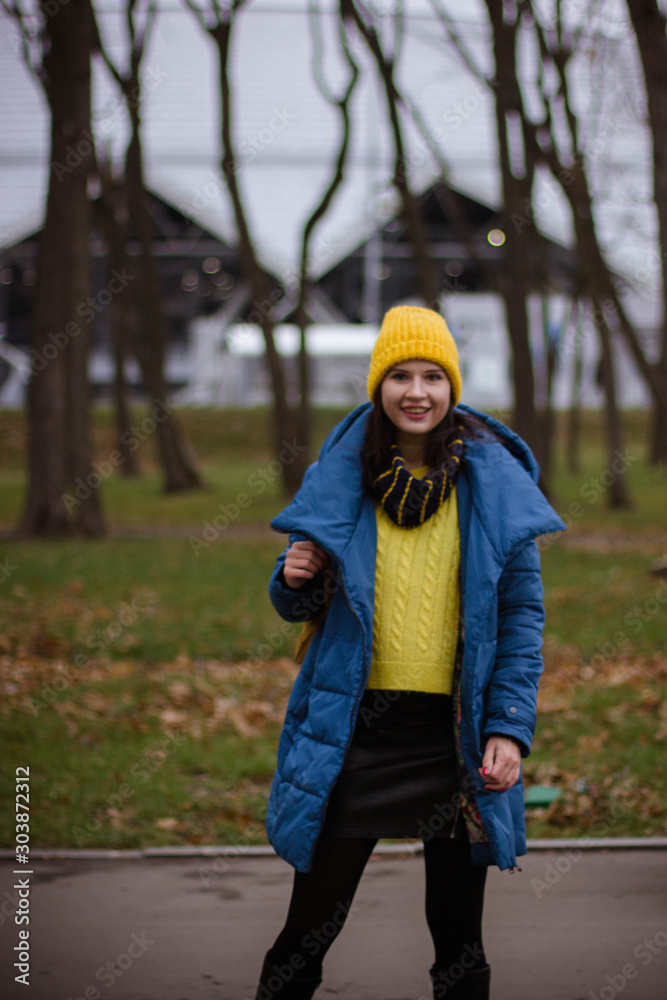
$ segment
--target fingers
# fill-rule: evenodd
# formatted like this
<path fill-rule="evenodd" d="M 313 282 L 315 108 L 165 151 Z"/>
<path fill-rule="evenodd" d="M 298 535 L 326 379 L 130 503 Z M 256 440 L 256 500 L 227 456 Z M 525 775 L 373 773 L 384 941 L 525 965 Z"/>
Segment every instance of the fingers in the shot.
<path fill-rule="evenodd" d="M 477 769 L 485 781 L 485 790 L 489 790 L 502 792 L 513 786 L 519 780 L 521 756 L 519 746 L 512 740 L 501 737 L 491 737 L 487 742 L 481 768 Z"/>
<path fill-rule="evenodd" d="M 324 571 L 330 560 L 328 555 L 318 546 L 314 543 L 309 541 L 297 541 L 292 544 L 287 551 L 283 570 L 285 579 L 288 585 L 293 588 L 302 586 L 305 581 L 312 578 L 320 571 Z"/>

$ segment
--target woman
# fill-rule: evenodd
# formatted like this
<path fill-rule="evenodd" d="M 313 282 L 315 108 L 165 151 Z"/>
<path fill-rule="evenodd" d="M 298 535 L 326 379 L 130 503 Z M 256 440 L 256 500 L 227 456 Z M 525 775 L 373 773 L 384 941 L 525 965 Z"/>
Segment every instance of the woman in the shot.
<path fill-rule="evenodd" d="M 459 404 L 461 382 L 456 345 L 441 315 L 427 309 L 397 306 L 386 314 L 372 355 L 368 383 L 370 402 L 356 409 L 331 432 L 292 503 L 272 521 L 273 529 L 290 534 L 290 545 L 279 558 L 270 583 L 271 600 L 283 619 L 318 624 L 290 696 L 267 813 L 267 833 L 278 854 L 296 868 L 287 922 L 264 960 L 256 1000 L 310 1000 L 322 980 L 322 960 L 343 924 L 365 865 L 379 837 L 412 837 L 424 840 L 427 924 L 436 950 L 431 975 L 435 997 L 481 1000 L 489 997 L 490 971 L 482 945 L 481 920 L 487 866 L 513 870 L 526 848 L 520 762 L 529 752 L 534 729 L 544 615 L 536 536 L 565 527 L 536 486 L 537 466 L 527 446 L 502 424 Z"/>

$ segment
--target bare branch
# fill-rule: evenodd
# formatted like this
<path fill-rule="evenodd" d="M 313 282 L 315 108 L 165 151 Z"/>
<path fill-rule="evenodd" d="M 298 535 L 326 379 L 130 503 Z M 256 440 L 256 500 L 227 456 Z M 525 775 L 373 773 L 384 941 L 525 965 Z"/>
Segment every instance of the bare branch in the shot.
<path fill-rule="evenodd" d="M 310 0 L 308 12 L 312 46 L 311 70 L 315 81 L 320 92 L 329 103 L 336 105 L 337 101 L 332 92 L 328 87 L 323 72 L 323 56 L 324 48 L 321 29 L 321 15 L 318 0 Z"/>
<path fill-rule="evenodd" d="M 237 176 L 238 167 L 233 138 L 231 89 L 229 75 L 229 61 L 230 41 L 236 13 L 243 5 L 244 0 L 236 0 L 223 11 L 217 0 L 213 0 L 217 22 L 209 26 L 201 11 L 193 6 L 191 0 L 184 0 L 203 28 L 213 39 L 218 49 L 221 108 L 220 113 L 221 155 L 221 167 L 232 206 L 237 229 L 239 258 L 243 276 L 249 286 L 255 308 L 271 299 L 272 287 L 271 279 L 258 259 Z M 256 308 L 265 344 L 266 358 L 273 394 L 272 431 L 277 456 L 283 446 L 284 437 L 290 430 L 292 423 L 287 397 L 285 370 L 274 336 L 273 309 Z M 294 493 L 303 471 L 295 461 L 294 465 L 283 465 L 283 481 L 289 492 Z"/>
<path fill-rule="evenodd" d="M 664 391 L 663 377 L 658 367 L 647 356 L 621 300 L 618 288 L 604 259 L 595 221 L 593 201 L 585 168 L 585 160 L 579 143 L 577 119 L 572 108 L 567 70 L 572 53 L 571 48 L 557 49 L 547 39 L 542 25 L 534 18 L 541 55 L 547 52 L 552 59 L 559 75 L 559 91 L 574 153 L 574 162 L 571 166 L 564 164 L 559 155 L 555 139 L 552 109 L 553 100 L 546 102 L 547 118 L 546 123 L 550 138 L 549 144 L 540 141 L 538 128 L 528 123 L 526 134 L 532 145 L 536 157 L 541 157 L 547 164 L 569 202 L 575 232 L 582 275 L 588 293 L 596 300 L 609 303 L 604 316 L 610 312 L 634 359 L 658 403 Z"/>
<path fill-rule="evenodd" d="M 401 197 L 403 217 L 412 248 L 419 281 L 420 295 L 431 308 L 439 309 L 440 287 L 429 252 L 428 237 L 418 202 L 411 190 L 408 179 L 408 168 L 398 107 L 403 103 L 394 79 L 394 63 L 385 54 L 375 28 L 364 19 L 365 11 L 359 0 L 351 0 L 346 6 L 372 54 L 377 65 L 384 88 L 390 124 L 394 141 L 394 174 L 392 182 Z"/>
<path fill-rule="evenodd" d="M 488 287 L 493 287 L 494 279 L 487 262 L 481 255 L 474 241 L 473 233 L 455 191 L 452 189 L 449 179 L 450 172 L 448 162 L 442 153 L 416 104 L 406 97 L 403 103 L 422 136 L 428 145 L 440 170 L 440 180 L 437 193 L 440 200 L 444 202 L 459 238 L 465 247 L 469 255 L 483 275 Z"/>
<path fill-rule="evenodd" d="M 137 75 L 144 53 L 146 43 L 155 21 L 156 13 L 156 5 L 155 0 L 149 0 L 143 24 L 137 32 L 135 10 L 138 0 L 128 0 L 126 11 L 131 44 L 131 54 L 133 75 Z"/>
<path fill-rule="evenodd" d="M 313 71 L 318 87 L 324 98 L 338 110 L 341 118 L 341 134 L 338 154 L 330 182 L 320 201 L 311 214 L 303 229 L 299 273 L 299 284 L 296 311 L 296 317 L 300 332 L 299 371 L 300 402 L 299 413 L 299 430 L 301 438 L 308 441 L 310 425 L 310 377 L 306 336 L 308 321 L 306 311 L 306 301 L 309 288 L 308 257 L 311 238 L 316 225 L 325 215 L 344 177 L 344 168 L 348 151 L 351 125 L 349 110 L 349 103 L 359 76 L 358 67 L 352 57 L 346 30 L 345 3 L 340 3 L 339 33 L 341 46 L 350 71 L 348 82 L 342 97 L 337 100 L 329 89 L 320 70 L 322 63 L 322 40 L 319 28 L 319 8 L 316 0 L 311 0 L 310 9 L 313 44 Z"/>
<path fill-rule="evenodd" d="M 479 80 L 491 89 L 493 85 L 492 80 L 488 79 L 481 69 L 478 67 L 458 32 L 455 25 L 454 21 L 441 5 L 439 0 L 430 0 L 436 13 L 445 27 L 450 39 L 470 72 Z"/>
<path fill-rule="evenodd" d="M 404 36 L 404 26 L 403 7 L 402 0 L 397 0 L 396 9 L 394 15 L 394 42 L 392 50 L 391 60 L 393 63 L 397 62 L 400 56 L 400 52 Z"/>
<path fill-rule="evenodd" d="M 31 44 L 38 50 L 41 44 L 42 36 L 39 30 L 32 32 L 26 21 L 26 17 L 20 8 L 18 0 L 6 1 L 8 0 L 0 0 L 0 4 L 7 14 L 16 22 L 20 32 L 23 56 L 25 64 L 31 74 L 45 91 L 48 89 L 48 78 L 43 65 L 43 53 L 38 52 L 37 59 L 33 54 Z"/>
<path fill-rule="evenodd" d="M 314 75 L 324 98 L 339 110 L 342 121 L 342 130 L 339 151 L 332 179 L 320 202 L 308 220 L 303 233 L 300 274 L 301 282 L 300 305 L 303 306 L 303 290 L 307 275 L 307 260 L 310 238 L 316 224 L 325 214 L 335 194 L 343 179 L 343 173 L 349 144 L 350 130 L 349 102 L 358 79 L 359 70 L 352 57 L 341 17 L 341 44 L 351 72 L 344 94 L 339 100 L 332 96 L 319 72 Z M 319 12 L 317 8 L 317 0 L 312 0 L 310 8 L 316 19 Z M 321 43 L 321 34 L 314 37 L 314 44 Z M 321 51 L 314 50 L 314 64 Z"/>
<path fill-rule="evenodd" d="M 102 40 L 97 20 L 93 14 L 93 30 L 94 34 L 93 43 L 93 51 L 98 52 L 118 86 L 123 94 L 125 91 L 125 82 L 123 77 L 120 72 L 111 59 L 107 52 Z"/>
<path fill-rule="evenodd" d="M 208 32 L 210 29 L 204 13 L 201 8 L 194 3 L 194 0 L 183 0 L 186 6 L 193 14 L 199 22 L 200 25 L 204 31 Z"/>

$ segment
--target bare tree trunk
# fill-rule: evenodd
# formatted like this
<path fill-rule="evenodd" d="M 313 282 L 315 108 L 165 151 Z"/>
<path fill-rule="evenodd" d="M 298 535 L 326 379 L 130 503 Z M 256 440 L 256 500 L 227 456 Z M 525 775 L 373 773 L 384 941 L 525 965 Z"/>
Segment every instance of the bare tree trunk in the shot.
<path fill-rule="evenodd" d="M 250 286 L 256 315 L 264 337 L 267 364 L 273 391 L 274 411 L 271 425 L 276 456 L 280 454 L 285 442 L 293 436 L 293 422 L 288 406 L 284 364 L 275 344 L 274 333 L 274 322 L 271 315 L 273 305 L 271 285 L 265 272 L 258 262 L 245 213 L 237 178 L 237 167 L 232 138 L 231 119 L 231 98 L 228 71 L 229 49 L 233 19 L 221 24 L 211 33 L 218 45 L 220 81 L 222 104 L 221 130 L 222 134 L 222 174 L 226 181 L 232 201 L 240 243 L 240 256 L 243 269 Z M 290 464 L 283 463 L 282 472 L 285 489 L 288 494 L 294 494 L 301 484 L 302 475 L 295 462 Z"/>
<path fill-rule="evenodd" d="M 653 174 L 654 196 L 658 220 L 658 241 L 660 249 L 660 267 L 662 282 L 662 324 L 659 356 L 656 366 L 663 390 L 654 395 L 653 422 L 650 459 L 653 464 L 667 463 L 667 97 L 667 19 L 658 6 L 656 0 L 626 0 L 634 28 L 644 72 L 650 125 L 653 143 Z"/>
<path fill-rule="evenodd" d="M 50 174 L 45 223 L 40 242 L 32 337 L 32 375 L 28 388 L 28 491 L 19 531 L 33 535 L 59 535 L 74 532 L 92 535 L 104 532 L 99 492 L 100 476 L 93 473 L 89 430 L 90 406 L 87 366 L 91 328 L 80 321 L 91 284 L 89 245 L 91 222 L 86 186 L 92 162 L 92 150 L 79 156 L 76 166 L 67 166 L 68 150 L 90 130 L 90 59 L 92 36 L 92 15 L 88 0 L 72 0 L 54 16 L 44 6 L 43 81 L 51 113 L 51 164 L 61 166 Z"/>
<path fill-rule="evenodd" d="M 350 71 L 349 81 L 341 98 L 337 99 L 330 93 L 321 74 L 324 61 L 318 32 L 314 32 L 314 42 L 315 54 L 313 64 L 316 81 L 321 93 L 341 114 L 341 133 L 339 149 L 331 180 L 318 204 L 307 221 L 303 231 L 299 272 L 299 285 L 296 312 L 296 318 L 300 333 L 299 368 L 299 406 L 297 424 L 297 437 L 305 449 L 300 458 L 303 473 L 309 461 L 311 412 L 310 399 L 310 361 L 307 345 L 307 333 L 308 321 L 306 302 L 310 289 L 308 260 L 311 237 L 317 224 L 325 215 L 344 177 L 344 169 L 349 146 L 350 132 L 349 102 L 358 78 L 358 68 L 352 58 L 347 37 L 347 27 L 351 22 L 348 5 L 349 0 L 340 0 L 340 19 L 339 23 L 342 48 Z"/>
<path fill-rule="evenodd" d="M 574 343 L 574 349 L 571 404 L 568 413 L 566 440 L 566 465 L 569 472 L 573 475 L 578 475 L 581 470 L 580 451 L 581 431 L 581 393 L 583 377 L 583 308 L 580 301 L 577 305 L 577 320 Z"/>
<path fill-rule="evenodd" d="M 96 36 L 96 45 L 125 98 L 130 118 L 131 132 L 126 154 L 124 188 L 127 202 L 128 222 L 137 232 L 139 243 L 138 260 L 127 258 L 127 269 L 131 282 L 123 295 L 129 296 L 137 318 L 136 331 L 131 346 L 142 372 L 144 387 L 149 399 L 160 460 L 165 478 L 165 491 L 172 492 L 201 488 L 203 484 L 192 453 L 168 403 L 169 390 L 164 373 L 165 356 L 168 339 L 168 330 L 159 278 L 152 250 L 153 224 L 148 208 L 144 179 L 140 123 L 141 107 L 140 67 L 154 10 L 150 7 L 143 30 L 137 31 L 135 20 L 135 0 L 126 0 L 126 21 L 131 47 L 127 74 L 121 74 L 105 52 L 98 32 Z M 154 415 L 159 411 L 159 419 Z"/>
<path fill-rule="evenodd" d="M 561 156 L 555 136 L 556 130 L 551 105 L 553 98 L 542 94 L 546 115 L 545 122 L 527 126 L 526 135 L 536 158 L 544 161 L 561 187 L 570 205 L 583 284 L 586 291 L 599 306 L 593 320 L 596 326 L 605 325 L 622 336 L 652 395 L 656 416 L 655 426 L 667 427 L 667 370 L 663 369 L 662 360 L 656 364 L 650 361 L 626 312 L 611 274 L 604 259 L 598 239 L 591 195 L 585 168 L 585 156 L 580 146 L 576 119 L 571 105 L 567 69 L 573 48 L 561 45 L 562 25 L 555 31 L 547 31 L 540 25 L 539 12 L 532 4 L 537 36 L 543 62 L 550 63 L 557 74 L 559 86 L 552 89 L 560 103 L 558 114 L 560 125 L 567 124 L 573 163 L 563 162 L 568 158 Z"/>
<path fill-rule="evenodd" d="M 629 508 L 631 505 L 626 486 L 626 464 L 620 461 L 623 454 L 623 431 L 617 402 L 615 372 L 610 331 L 605 323 L 600 323 L 598 327 L 601 349 L 601 373 L 606 403 L 606 419 L 605 426 L 607 441 L 609 468 L 613 476 L 610 483 L 608 497 L 611 509 Z"/>
<path fill-rule="evenodd" d="M 125 364 L 128 344 L 133 342 L 136 331 L 136 317 L 127 294 L 113 295 L 108 307 L 109 328 L 114 360 L 114 395 L 117 447 L 122 459 L 117 469 L 120 473 L 127 476 L 139 476 L 139 467 L 135 445 L 132 441 L 130 412 L 127 402 L 127 388 L 125 376 Z M 96 204 L 97 223 L 105 241 L 107 252 L 107 270 L 110 281 L 115 273 L 122 273 L 127 270 L 128 262 L 124 249 L 124 225 L 116 218 L 117 214 L 123 215 L 124 196 L 120 187 L 114 186 L 112 177 L 106 166 L 98 164 L 98 174 L 102 188 L 102 193 Z"/>
<path fill-rule="evenodd" d="M 130 477 L 138 477 L 140 473 L 136 450 L 132 445 L 131 421 L 129 407 L 127 401 L 127 385 L 125 377 L 125 355 L 121 344 L 116 341 L 113 348 L 114 360 L 114 396 L 116 423 L 117 448 L 122 458 L 118 470 L 121 474 Z"/>
<path fill-rule="evenodd" d="M 169 391 L 164 372 L 167 338 L 167 323 L 162 302 L 162 294 L 152 249 L 153 225 L 147 205 L 143 175 L 142 156 L 139 127 L 139 111 L 136 100 L 131 108 L 132 136 L 127 152 L 125 181 L 130 218 L 138 230 L 140 251 L 138 264 L 131 268 L 139 279 L 131 285 L 130 293 L 133 297 L 138 324 L 137 338 L 134 343 L 134 352 L 141 369 L 144 384 L 152 409 L 161 408 L 165 418 L 156 423 L 158 451 L 165 478 L 165 491 L 171 492 L 202 488 L 203 484 L 192 453 L 175 418 L 173 411 L 167 405 Z"/>
<path fill-rule="evenodd" d="M 551 335 L 549 322 L 547 297 L 543 293 L 541 297 L 542 325 L 542 330 L 544 349 L 544 397 L 539 416 L 542 422 L 541 433 L 543 444 L 541 471 L 544 490 L 551 478 L 555 425 L 553 403 L 553 387 L 558 355 L 557 348 L 557 343 Z"/>
<path fill-rule="evenodd" d="M 273 405 L 270 430 L 276 459 L 283 453 L 286 443 L 295 438 L 294 421 L 288 405 L 284 364 L 275 344 L 272 289 L 268 276 L 258 261 L 248 223 L 237 177 L 238 169 L 233 142 L 232 115 L 229 76 L 229 55 L 231 35 L 236 13 L 245 0 L 234 0 L 230 8 L 223 11 L 216 3 L 211 12 L 212 23 L 208 22 L 199 8 L 189 0 L 185 0 L 204 30 L 210 34 L 218 49 L 221 104 L 221 140 L 222 152 L 221 169 L 232 203 L 239 241 L 239 255 L 243 276 L 250 287 L 253 303 L 251 317 L 261 328 L 265 344 L 265 357 L 272 387 Z M 299 463 L 281 461 L 284 491 L 289 495 L 294 494 L 300 485 L 303 473 Z"/>
<path fill-rule="evenodd" d="M 532 449 L 542 470 L 541 485 L 546 491 L 546 470 L 548 447 L 545 437 L 546 427 L 544 417 L 536 411 L 535 382 L 527 307 L 528 293 L 527 266 L 533 252 L 532 225 L 516 225 L 510 220 L 525 219 L 525 206 L 531 202 L 534 160 L 529 154 L 524 135 L 525 119 L 516 68 L 516 21 L 505 20 L 504 12 L 508 5 L 499 4 L 492 0 L 485 0 L 493 32 L 493 47 L 495 63 L 495 107 L 500 166 L 502 180 L 505 245 L 505 266 L 500 279 L 500 290 L 503 300 L 510 343 L 514 402 L 513 427 Z M 522 168 L 515 165 L 516 151 L 510 150 L 508 134 L 513 125 L 520 132 L 524 148 Z"/>
<path fill-rule="evenodd" d="M 654 401 L 655 427 L 662 426 L 661 421 L 667 426 L 667 381 L 663 386 L 660 366 L 651 363 L 645 353 L 637 334 L 625 310 L 601 251 L 595 227 L 592 200 L 586 175 L 582 169 L 573 169 L 570 173 L 570 182 L 563 189 L 570 203 L 576 239 L 577 251 L 585 289 L 598 304 L 593 316 L 593 322 L 599 332 L 603 349 L 603 328 L 608 332 L 617 332 L 622 336 L 646 381 Z"/>

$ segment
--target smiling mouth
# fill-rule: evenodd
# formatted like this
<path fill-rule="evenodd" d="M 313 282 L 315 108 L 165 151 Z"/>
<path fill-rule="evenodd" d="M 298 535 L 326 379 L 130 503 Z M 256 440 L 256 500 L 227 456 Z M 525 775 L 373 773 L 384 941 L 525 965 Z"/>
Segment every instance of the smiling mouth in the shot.
<path fill-rule="evenodd" d="M 429 412 L 430 408 L 410 407 L 412 408 L 402 408 L 402 411 L 408 415 L 415 416 L 421 416 Z"/>

